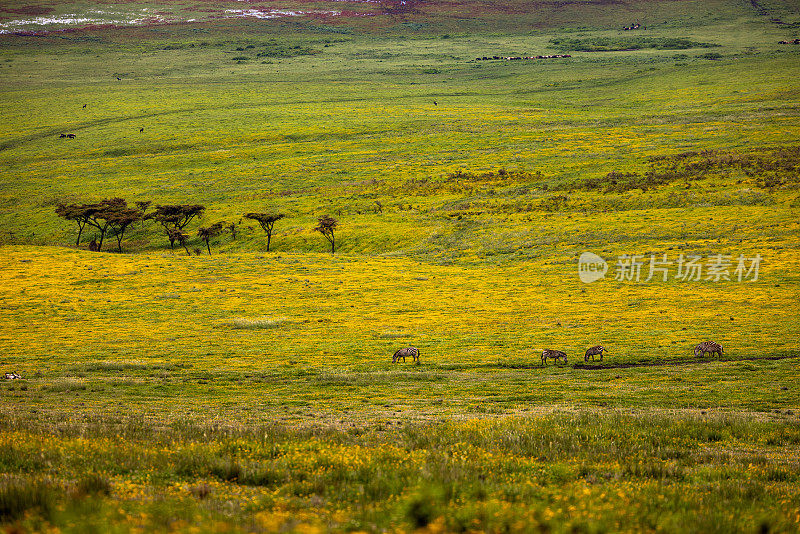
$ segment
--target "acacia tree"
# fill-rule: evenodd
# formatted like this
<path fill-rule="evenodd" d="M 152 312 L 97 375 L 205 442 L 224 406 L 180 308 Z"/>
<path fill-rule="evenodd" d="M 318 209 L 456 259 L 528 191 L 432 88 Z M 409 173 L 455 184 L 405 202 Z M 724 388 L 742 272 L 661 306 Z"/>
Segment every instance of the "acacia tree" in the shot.
<path fill-rule="evenodd" d="M 318 219 L 318 224 L 313 230 L 318 231 L 331 243 L 331 250 L 332 254 L 335 253 L 335 237 L 334 232 L 338 224 L 337 220 L 327 215 L 326 215 Z"/>
<path fill-rule="evenodd" d="M 187 247 L 187 243 L 189 236 L 180 230 L 175 228 L 167 228 L 166 232 L 171 246 L 171 250 L 175 251 L 174 250 L 174 244 L 176 240 L 179 244 L 183 246 L 187 253 L 187 255 L 191 255 Z"/>
<path fill-rule="evenodd" d="M 189 224 L 194 218 L 200 216 L 206 207 L 198 204 L 187 204 L 185 205 L 174 205 L 156 206 L 155 211 L 147 215 L 146 218 L 151 218 L 163 226 L 166 232 L 167 236 L 170 241 L 171 249 L 174 250 L 174 245 L 175 241 L 179 241 L 186 248 L 185 243 L 189 236 L 183 233 L 183 228 Z M 185 236 L 182 241 L 178 236 Z"/>
<path fill-rule="evenodd" d="M 88 205 L 82 204 L 67 204 L 61 203 L 56 207 L 55 211 L 58 216 L 67 220 L 76 222 L 79 230 L 76 242 L 76 246 L 79 246 L 83 230 L 87 223 L 90 216 L 87 210 Z"/>
<path fill-rule="evenodd" d="M 78 225 L 79 230 L 76 242 L 76 246 L 80 244 L 80 240 L 86 225 L 92 226 L 100 230 L 100 242 L 91 250 L 100 251 L 107 231 L 111 229 L 117 239 L 119 249 L 122 253 L 121 242 L 125 231 L 130 224 L 143 218 L 143 211 L 139 209 L 130 209 L 124 199 L 116 198 L 105 199 L 98 203 L 80 204 L 59 204 L 56 209 L 56 214 L 65 219 L 75 221 Z"/>
<path fill-rule="evenodd" d="M 100 231 L 100 240 L 98 244 L 97 251 L 101 251 L 104 238 L 107 231 L 111 226 L 111 221 L 115 219 L 115 214 L 120 213 L 127 210 L 127 204 L 125 200 L 121 198 L 116 197 L 109 199 L 105 199 L 98 203 L 92 205 L 87 211 L 90 215 L 86 222 Z"/>
<path fill-rule="evenodd" d="M 152 203 L 152 201 L 138 201 L 134 203 L 136 204 L 137 208 L 142 214 L 144 216 L 146 211 L 148 208 Z"/>
<path fill-rule="evenodd" d="M 265 213 L 248 213 L 243 217 L 258 221 L 260 225 L 267 235 L 267 252 L 269 252 L 270 248 L 271 237 L 273 232 L 274 223 L 279 220 L 285 217 L 285 214 Z"/>
<path fill-rule="evenodd" d="M 201 227 L 198 231 L 198 236 L 206 243 L 209 255 L 211 255 L 210 246 L 210 240 L 214 237 L 220 234 L 225 226 L 225 222 L 218 222 L 207 228 Z"/>
<path fill-rule="evenodd" d="M 119 252 L 122 253 L 121 243 L 125 232 L 128 227 L 135 222 L 143 219 L 143 212 L 137 209 L 126 208 L 109 210 L 103 216 L 114 233 L 117 240 Z"/>
<path fill-rule="evenodd" d="M 145 220 L 149 218 L 146 212 L 152 203 L 152 201 L 138 201 L 134 202 L 141 213 L 142 228 Z"/>

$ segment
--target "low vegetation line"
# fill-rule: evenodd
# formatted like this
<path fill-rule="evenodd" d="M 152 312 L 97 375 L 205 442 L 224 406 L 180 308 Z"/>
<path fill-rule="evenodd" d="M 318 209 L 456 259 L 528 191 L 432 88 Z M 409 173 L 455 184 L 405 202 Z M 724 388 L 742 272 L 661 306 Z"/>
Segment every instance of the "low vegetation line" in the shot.
<path fill-rule="evenodd" d="M 576 363 L 571 366 L 575 369 L 588 370 L 596 370 L 622 368 L 647 367 L 656 366 L 673 366 L 721 362 L 755 361 L 758 360 L 782 360 L 787 359 L 800 358 L 800 354 L 789 354 L 777 356 L 758 356 L 738 358 L 721 358 L 710 360 L 673 360 L 646 362 L 618 363 L 619 364 L 592 364 Z"/>

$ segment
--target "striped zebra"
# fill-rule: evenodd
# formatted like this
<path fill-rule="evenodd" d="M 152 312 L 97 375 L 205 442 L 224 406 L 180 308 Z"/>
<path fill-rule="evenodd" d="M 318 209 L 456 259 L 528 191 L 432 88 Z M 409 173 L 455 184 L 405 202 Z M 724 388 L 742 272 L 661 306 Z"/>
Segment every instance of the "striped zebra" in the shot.
<path fill-rule="evenodd" d="M 546 365 L 546 359 L 550 358 L 557 362 L 562 359 L 564 364 L 568 363 L 567 362 L 567 356 L 564 352 L 556 350 L 545 349 L 543 350 L 541 359 L 543 365 Z"/>
<path fill-rule="evenodd" d="M 419 357 L 420 353 L 418 349 L 414 347 L 408 347 L 399 349 L 395 352 L 392 359 L 392 363 L 398 363 L 401 357 L 405 363 L 406 357 L 411 357 L 413 361 L 419 363 Z"/>
<path fill-rule="evenodd" d="M 696 357 L 703 356 L 708 353 L 715 354 L 721 356 L 724 351 L 723 347 L 719 344 L 715 342 L 711 341 L 705 341 L 698 344 L 694 349 L 694 353 Z"/>
<path fill-rule="evenodd" d="M 608 352 L 603 346 L 594 346 L 588 349 L 585 354 L 584 361 L 588 361 L 591 355 L 592 361 L 595 361 L 595 354 L 600 356 L 599 360 L 602 361 L 604 352 Z"/>

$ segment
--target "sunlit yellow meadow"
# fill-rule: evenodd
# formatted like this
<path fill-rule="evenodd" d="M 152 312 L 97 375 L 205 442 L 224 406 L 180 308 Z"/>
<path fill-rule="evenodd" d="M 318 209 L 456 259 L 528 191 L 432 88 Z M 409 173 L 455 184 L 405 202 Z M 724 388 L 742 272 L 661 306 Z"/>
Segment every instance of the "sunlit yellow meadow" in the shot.
<path fill-rule="evenodd" d="M 271 19 L 211 17 L 242 6 L 150 4 L 134 1 L 126 9 L 156 10 L 199 22 L 0 35 L 0 377 L 0 451 L 0 532 L 382 532 L 423 534 L 443 532 L 796 532 L 800 529 L 797 310 L 800 282 L 800 122 L 800 48 L 789 42 L 800 16 L 793 2 L 570 2 L 553 9 L 528 3 L 438 3 L 281 5 L 281 9 L 341 12 Z M 115 198 L 154 204 L 202 203 L 203 215 L 186 227 L 187 246 L 171 249 L 163 228 L 150 219 L 135 221 L 119 244 L 109 232 L 99 253 L 86 250 L 98 234 L 57 216 L 56 206 Z M 12 3 L 0 7 L 0 31 L 13 21 L 50 8 Z M 279 214 L 269 246 L 250 212 Z M 336 217 L 336 253 L 315 227 L 322 216 Z M 582 281 L 586 257 L 604 262 L 605 277 Z M 417 346 L 421 360 L 391 363 L 395 350 Z M 722 344 L 724 353 L 695 355 L 693 347 L 706 339 Z M 543 349 L 563 350 L 568 361 L 541 363 Z M 599 344 L 607 349 L 602 361 L 584 361 L 585 350 Z M 512 60 L 483 58 L 565 53 L 571 57 Z M 95 8 L 63 2 L 51 16 Z M 198 232 L 217 223 L 225 230 L 204 243 Z"/>

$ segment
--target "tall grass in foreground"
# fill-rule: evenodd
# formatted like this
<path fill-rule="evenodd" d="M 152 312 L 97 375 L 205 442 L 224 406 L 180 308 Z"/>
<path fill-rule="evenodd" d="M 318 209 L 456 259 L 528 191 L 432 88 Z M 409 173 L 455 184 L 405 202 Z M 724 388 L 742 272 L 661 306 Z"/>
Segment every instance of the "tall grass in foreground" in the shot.
<path fill-rule="evenodd" d="M 89 514 L 88 522 L 103 519 L 122 531 L 132 527 L 159 528 L 150 515 L 156 502 L 176 507 L 189 520 L 170 524 L 177 531 L 189 531 L 191 522 L 208 532 L 224 525 L 237 530 L 328 531 L 414 531 L 540 531 L 544 532 L 669 531 L 738 532 L 765 528 L 783 531 L 797 529 L 798 475 L 793 466 L 797 461 L 800 430 L 794 422 L 730 416 L 633 415 L 620 412 L 579 411 L 538 417 L 353 429 L 317 428 L 298 429 L 278 424 L 257 427 L 209 426 L 189 420 L 158 427 L 143 420 L 124 422 L 96 420 L 51 433 L 51 422 L 8 417 L 0 428 L 0 470 L 14 474 L 14 482 L 3 485 L 4 519 L 24 526 L 50 524 L 69 532 L 76 513 Z M 36 484 L 45 472 L 53 477 L 46 487 Z"/>

